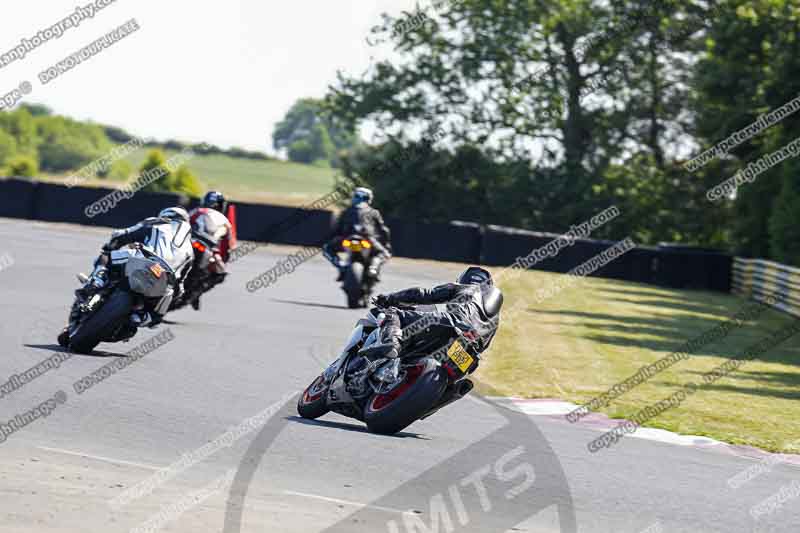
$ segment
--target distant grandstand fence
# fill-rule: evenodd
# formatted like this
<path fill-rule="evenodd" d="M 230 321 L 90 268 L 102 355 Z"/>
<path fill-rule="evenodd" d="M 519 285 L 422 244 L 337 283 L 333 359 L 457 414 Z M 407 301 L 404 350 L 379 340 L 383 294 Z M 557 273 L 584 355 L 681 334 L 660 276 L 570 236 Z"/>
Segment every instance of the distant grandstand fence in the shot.
<path fill-rule="evenodd" d="M 800 269 L 765 260 L 754 260 L 735 258 L 733 266 L 732 292 L 742 295 L 761 302 L 766 302 L 768 295 L 776 295 L 780 301 L 772 306 L 800 318 Z"/>

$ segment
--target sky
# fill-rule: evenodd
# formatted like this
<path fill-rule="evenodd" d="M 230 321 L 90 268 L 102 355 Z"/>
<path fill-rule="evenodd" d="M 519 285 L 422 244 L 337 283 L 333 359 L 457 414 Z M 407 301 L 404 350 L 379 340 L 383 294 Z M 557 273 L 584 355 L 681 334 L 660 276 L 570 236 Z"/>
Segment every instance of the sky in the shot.
<path fill-rule="evenodd" d="M 0 97 L 29 81 L 32 89 L 21 102 L 45 104 L 59 114 L 121 127 L 133 134 L 158 140 L 175 139 L 187 142 L 209 142 L 225 148 L 235 146 L 272 153 L 271 130 L 298 98 L 323 96 L 339 70 L 352 75 L 361 75 L 382 47 L 370 47 L 366 41 L 371 27 L 380 24 L 383 11 L 396 16 L 414 7 L 414 0 L 292 0 L 284 2 L 273 0 L 28 0 L 14 4 L 13 15 L 0 17 L 0 56 L 74 13 L 77 7 L 107 1 L 112 3 L 30 51 L 24 57 L 0 68 Z M 45 84 L 40 81 L 39 74 L 133 18 L 140 29 Z"/>

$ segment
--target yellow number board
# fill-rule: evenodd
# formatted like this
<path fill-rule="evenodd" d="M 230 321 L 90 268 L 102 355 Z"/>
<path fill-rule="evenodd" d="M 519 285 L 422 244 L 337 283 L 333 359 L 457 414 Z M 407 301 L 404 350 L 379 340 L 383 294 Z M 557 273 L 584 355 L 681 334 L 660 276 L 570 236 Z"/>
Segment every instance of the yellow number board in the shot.
<path fill-rule="evenodd" d="M 472 364 L 474 360 L 472 356 L 465 350 L 457 338 L 447 351 L 449 357 L 458 367 L 465 374 Z"/>

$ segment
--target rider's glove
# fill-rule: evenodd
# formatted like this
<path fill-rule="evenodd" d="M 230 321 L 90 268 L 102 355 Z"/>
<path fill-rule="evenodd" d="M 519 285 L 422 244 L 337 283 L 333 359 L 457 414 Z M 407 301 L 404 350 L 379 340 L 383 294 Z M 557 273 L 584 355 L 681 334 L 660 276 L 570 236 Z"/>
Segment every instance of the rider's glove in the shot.
<path fill-rule="evenodd" d="M 382 308 L 386 308 L 390 307 L 396 303 L 391 296 L 381 294 L 377 296 L 372 300 L 375 306 Z"/>

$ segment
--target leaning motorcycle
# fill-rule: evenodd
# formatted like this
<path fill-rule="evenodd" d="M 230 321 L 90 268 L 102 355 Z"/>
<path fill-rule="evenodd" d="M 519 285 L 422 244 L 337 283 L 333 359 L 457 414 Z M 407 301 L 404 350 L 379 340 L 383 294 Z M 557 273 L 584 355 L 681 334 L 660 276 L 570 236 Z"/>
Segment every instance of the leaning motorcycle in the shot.
<path fill-rule="evenodd" d="M 172 290 L 175 281 L 175 274 L 167 262 L 160 257 L 139 246 L 130 246 L 111 252 L 111 262 L 118 267 L 108 269 L 108 278 L 100 287 L 96 287 L 85 301 L 79 303 L 80 317 L 70 327 L 68 334 L 68 347 L 72 352 L 88 354 L 101 342 L 118 342 L 128 340 L 136 334 L 139 325 L 147 321 L 148 313 L 153 312 L 153 306 Z"/>
<path fill-rule="evenodd" d="M 340 263 L 343 270 L 342 288 L 347 297 L 348 308 L 361 308 L 366 307 L 376 280 L 369 272 L 369 266 L 373 257 L 377 253 L 374 243 L 370 239 L 354 234 L 342 240 L 342 247 L 345 257 L 340 259 Z"/>
<path fill-rule="evenodd" d="M 392 359 L 383 358 L 372 361 L 358 353 L 378 341 L 386 315 L 378 309 L 372 309 L 365 318 L 358 321 L 340 357 L 309 385 L 298 400 L 297 410 L 301 417 L 314 420 L 330 411 L 365 422 L 371 432 L 383 434 L 395 434 L 416 421 L 427 418 L 445 406 L 462 398 L 472 390 L 474 384 L 466 376 L 478 369 L 479 357 L 468 352 L 462 343 L 461 332 L 449 327 L 432 326 L 426 330 L 429 334 L 412 336 L 409 345 L 404 346 L 399 357 Z"/>

